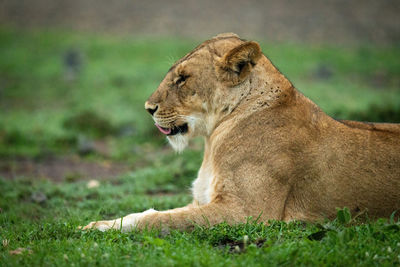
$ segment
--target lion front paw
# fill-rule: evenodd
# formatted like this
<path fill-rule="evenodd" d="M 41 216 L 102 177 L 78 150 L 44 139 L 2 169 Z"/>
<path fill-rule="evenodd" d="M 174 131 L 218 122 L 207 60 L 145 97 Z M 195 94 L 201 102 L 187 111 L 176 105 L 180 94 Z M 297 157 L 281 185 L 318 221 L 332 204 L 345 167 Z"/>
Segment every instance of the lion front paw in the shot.
<path fill-rule="evenodd" d="M 116 221 L 95 221 L 97 222 L 92 222 L 87 225 L 83 227 L 79 227 L 79 229 L 84 230 L 86 230 L 95 229 L 103 232 L 112 229 L 118 229 L 118 227 L 116 223 Z"/>
<path fill-rule="evenodd" d="M 96 229 L 104 232 L 111 229 L 115 229 L 123 231 L 132 231 L 136 227 L 139 222 L 139 220 L 143 219 L 144 216 L 154 213 L 158 212 L 154 209 L 150 209 L 146 211 L 141 213 L 134 213 L 118 219 L 105 221 L 98 221 L 92 222 L 87 225 L 84 227 L 78 227 L 78 229 L 83 230 Z"/>

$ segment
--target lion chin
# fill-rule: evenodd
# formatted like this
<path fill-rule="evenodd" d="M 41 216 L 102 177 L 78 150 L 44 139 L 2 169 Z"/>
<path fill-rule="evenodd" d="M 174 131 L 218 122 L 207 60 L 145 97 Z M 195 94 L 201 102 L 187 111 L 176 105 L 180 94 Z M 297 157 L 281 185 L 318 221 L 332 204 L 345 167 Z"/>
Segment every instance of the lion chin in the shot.
<path fill-rule="evenodd" d="M 353 214 L 368 211 L 369 218 L 388 217 L 396 210 L 400 210 L 400 124 L 375 123 L 335 120 L 323 112 L 316 104 L 299 92 L 287 78 L 264 56 L 258 43 L 241 39 L 236 34 L 222 34 L 204 42 L 173 65 L 157 89 L 145 103 L 145 107 L 156 123 L 156 127 L 164 134 L 173 148 L 179 152 L 183 151 L 192 137 L 202 136 L 205 140 L 203 161 L 192 186 L 193 202 L 184 207 L 163 211 L 149 210 L 113 220 L 93 222 L 83 229 L 119 229 L 127 231 L 149 227 L 173 228 L 182 230 L 191 229 L 195 225 L 209 226 L 224 222 L 231 224 L 245 222 L 249 216 L 264 222 L 271 220 L 296 220 L 315 221 L 335 217 L 337 208 L 347 207 Z"/>
<path fill-rule="evenodd" d="M 171 136 L 167 136 L 167 141 L 168 139 L 169 143 L 176 152 L 180 153 L 187 147 L 189 142 L 189 138 L 187 135 L 178 133 L 180 134 L 178 134 Z"/>

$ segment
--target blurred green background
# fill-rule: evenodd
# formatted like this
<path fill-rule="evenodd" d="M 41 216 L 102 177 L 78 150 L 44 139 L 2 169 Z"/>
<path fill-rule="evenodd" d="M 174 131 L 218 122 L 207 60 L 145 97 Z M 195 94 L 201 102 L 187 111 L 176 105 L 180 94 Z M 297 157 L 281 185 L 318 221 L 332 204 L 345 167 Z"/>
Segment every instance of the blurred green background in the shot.
<path fill-rule="evenodd" d="M 185 38 L 160 38 L 121 36 L 60 30 L 23 30 L 3 26 L 0 30 L 0 155 L 3 159 L 1 164 L 0 173 L 10 178 L 20 175 L 27 176 L 45 176 L 58 180 L 70 175 L 62 165 L 82 172 L 82 176 L 106 176 L 118 174 L 118 168 L 125 170 L 144 166 L 160 160 L 164 154 L 173 154 L 163 137 L 153 125 L 152 120 L 143 108 L 145 100 L 157 87 L 171 64 L 191 50 L 200 40 L 192 40 Z M 261 42 L 263 51 L 286 76 L 307 96 L 320 105 L 325 112 L 336 118 L 388 122 L 400 122 L 400 50 L 397 46 L 359 45 L 341 45 Z M 99 166 L 97 171 L 92 170 L 96 165 L 81 165 L 72 155 L 78 155 L 86 160 L 109 161 L 108 166 Z M 201 139 L 191 144 L 194 151 L 201 151 Z M 62 157 L 68 155 L 68 159 L 55 161 L 54 157 Z M 50 169 L 39 161 L 55 165 Z M 195 157 L 202 157 L 198 152 Z M 114 167 L 113 162 L 120 163 Z"/>
<path fill-rule="evenodd" d="M 165 240 L 154 234 L 137 235 L 77 233 L 76 227 L 97 219 L 107 219 L 145 210 L 152 207 L 162 210 L 185 205 L 191 200 L 189 187 L 202 161 L 202 139 L 193 140 L 183 155 L 173 152 L 144 109 L 144 102 L 157 87 L 171 65 L 201 42 L 221 32 L 235 32 L 244 38 L 260 42 L 263 51 L 300 91 L 319 105 L 328 114 L 336 118 L 385 122 L 400 122 L 400 30 L 398 16 L 400 10 L 399 1 L 257 1 L 233 1 L 227 6 L 223 1 L 155 1 L 57 0 L 19 1 L 5 0 L 0 3 L 0 241 L 0 261 L 10 265 L 77 264 L 88 265 L 101 263 L 115 265 L 132 263 L 169 265 L 199 262 L 205 265 L 257 262 L 259 256 L 270 262 L 321 264 L 332 262 L 347 265 L 355 262 L 393 264 L 400 249 L 400 244 L 389 238 L 382 238 L 370 229 L 386 229 L 383 223 L 362 228 L 343 229 L 355 232 L 365 239 L 344 241 L 345 234 L 332 235 L 325 247 L 308 241 L 307 236 L 321 226 L 284 225 L 279 223 L 269 228 L 230 228 L 225 225 L 211 231 L 200 229 L 193 235 L 176 233 Z M 215 245 L 242 239 L 245 233 L 255 242 L 264 237 L 265 231 L 272 236 L 265 251 L 258 248 L 235 258 L 214 249 Z M 19 246 L 33 251 L 34 256 L 17 258 L 10 256 Z M 175 257 L 165 250 L 171 243 L 181 248 Z M 382 246 L 389 255 L 372 259 L 373 253 L 381 253 Z"/>
<path fill-rule="evenodd" d="M 388 122 L 400 122 L 400 34 L 397 12 L 400 8 L 397 1 L 352 1 L 344 5 L 338 1 L 321 1 L 308 0 L 294 3 L 290 1 L 249 1 L 245 4 L 235 0 L 228 7 L 217 1 L 152 1 L 148 3 L 121 0 L 110 3 L 104 0 L 67 1 L 61 0 L 16 1 L 6 0 L 0 4 L 0 156 L 0 176 L 11 178 L 20 176 L 39 177 L 62 180 L 67 176 L 105 178 L 163 161 L 164 156 L 173 154 L 162 135 L 155 128 L 149 115 L 143 109 L 144 102 L 157 87 L 171 64 L 194 48 L 197 44 L 221 32 L 233 31 L 245 38 L 259 41 L 264 52 L 298 89 L 322 107 L 324 111 L 336 118 Z M 199 164 L 201 156 L 201 139 L 191 143 L 194 165 Z"/>

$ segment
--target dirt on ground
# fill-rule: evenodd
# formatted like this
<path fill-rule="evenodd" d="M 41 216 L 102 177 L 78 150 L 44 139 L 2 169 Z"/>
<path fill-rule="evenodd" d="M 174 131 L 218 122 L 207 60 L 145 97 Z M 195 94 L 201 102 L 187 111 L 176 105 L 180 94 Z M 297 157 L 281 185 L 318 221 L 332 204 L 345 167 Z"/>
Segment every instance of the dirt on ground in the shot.
<path fill-rule="evenodd" d="M 40 178 L 47 179 L 59 182 L 64 181 L 71 181 L 91 179 L 107 179 L 114 178 L 121 174 L 128 172 L 130 170 L 130 166 L 126 164 L 107 160 L 98 160 L 94 161 L 89 159 L 85 159 L 78 156 L 69 155 L 71 156 L 55 156 L 38 159 L 26 158 L 8 158 L 0 160 L 0 177 L 4 177 L 7 179 L 13 179 L 18 177 L 33 178 Z"/>
<path fill-rule="evenodd" d="M 201 1 L 191 0 L 175 0 L 171 1 L 159 0 L 146 1 L 134 0 L 41 0 L 29 1 L 1 0 L 0 5 L 0 24 L 14 25 L 24 28 L 51 27 L 129 35 L 167 36 L 172 37 L 176 36 L 196 38 L 208 38 L 222 32 L 235 32 L 244 38 L 271 41 L 290 41 L 336 43 L 385 43 L 398 44 L 400 40 L 400 0 L 354 0 L 350 1 L 342 0 L 303 0 L 299 1 L 289 0 L 257 0 L 239 1 L 205 0 Z"/>

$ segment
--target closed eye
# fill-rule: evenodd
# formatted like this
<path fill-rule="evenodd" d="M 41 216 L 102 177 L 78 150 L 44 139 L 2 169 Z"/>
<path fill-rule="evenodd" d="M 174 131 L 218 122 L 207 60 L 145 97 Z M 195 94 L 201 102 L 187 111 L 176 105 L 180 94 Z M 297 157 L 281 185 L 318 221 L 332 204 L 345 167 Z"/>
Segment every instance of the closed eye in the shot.
<path fill-rule="evenodd" d="M 189 76 L 187 75 L 179 75 L 174 81 L 177 86 L 178 84 L 178 86 L 183 84 L 187 79 Z"/>

